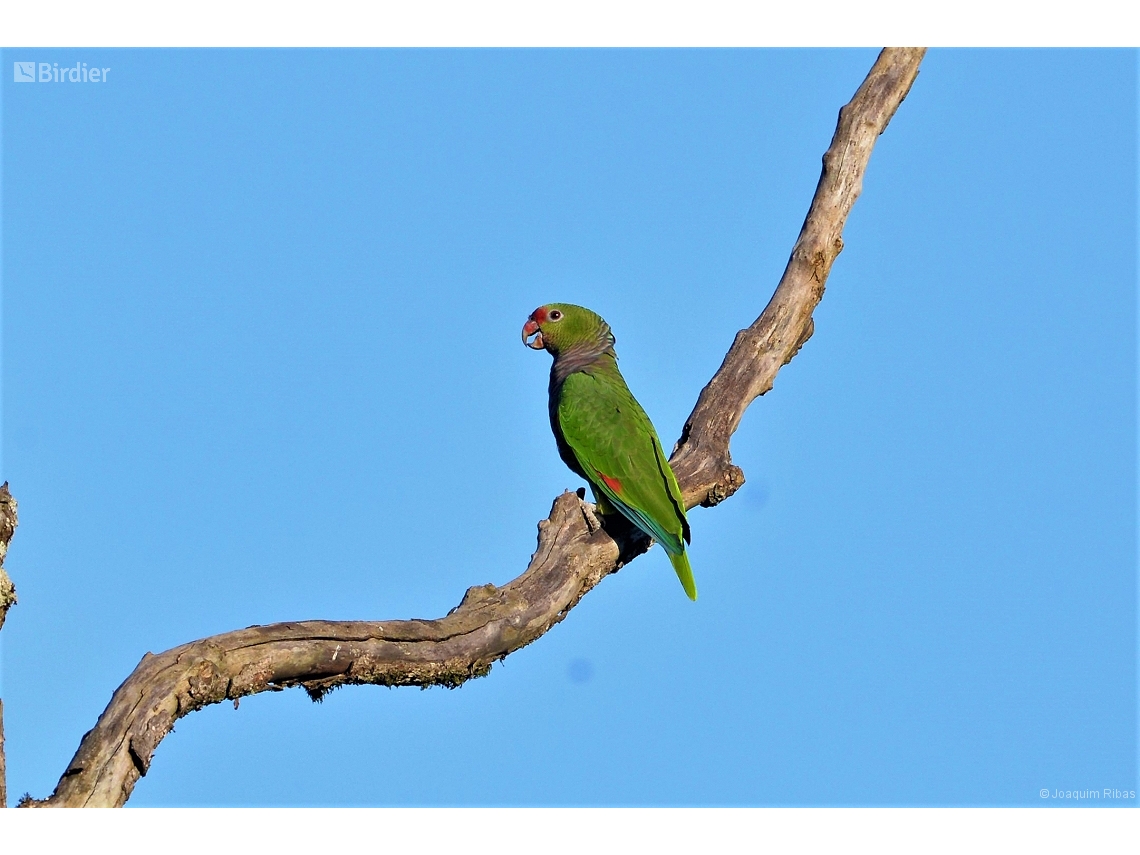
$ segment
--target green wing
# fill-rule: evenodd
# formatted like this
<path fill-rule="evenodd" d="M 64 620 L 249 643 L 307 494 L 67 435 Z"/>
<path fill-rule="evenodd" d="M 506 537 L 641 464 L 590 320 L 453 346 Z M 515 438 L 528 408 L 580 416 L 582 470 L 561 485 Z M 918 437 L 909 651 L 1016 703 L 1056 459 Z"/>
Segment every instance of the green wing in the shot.
<path fill-rule="evenodd" d="M 689 539 L 681 492 L 651 422 L 615 369 L 612 373 L 576 372 L 567 377 L 562 387 L 557 413 L 563 437 L 593 486 L 645 533 L 655 538 L 672 557 L 684 552 L 684 542 Z"/>

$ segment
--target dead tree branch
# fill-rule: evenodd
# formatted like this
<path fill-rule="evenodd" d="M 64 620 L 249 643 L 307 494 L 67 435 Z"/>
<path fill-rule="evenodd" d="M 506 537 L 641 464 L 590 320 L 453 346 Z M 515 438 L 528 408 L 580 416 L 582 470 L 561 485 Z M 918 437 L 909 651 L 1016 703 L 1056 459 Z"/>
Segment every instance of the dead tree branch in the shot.
<path fill-rule="evenodd" d="M 4 482 L 0 487 L 0 629 L 3 628 L 9 608 L 17 602 L 15 588 L 3 566 L 9 544 L 18 524 L 17 503 L 10 493 L 8 483 Z M 0 697 L 0 808 L 7 808 L 6 777 L 6 767 L 4 743 L 3 710 L 3 701 Z"/>
<path fill-rule="evenodd" d="M 524 574 L 502 587 L 487 585 L 469 589 L 459 606 L 442 619 L 371 622 L 312 621 L 252 627 L 192 642 L 157 655 L 146 654 L 86 736 L 49 799 L 28 802 L 29 806 L 122 806 L 149 767 L 155 749 L 177 719 L 204 706 L 260 692 L 301 686 L 315 699 L 337 686 L 353 684 L 455 686 L 490 671 L 492 664 L 540 637 L 568 613 L 591 588 L 648 548 L 649 540 L 618 520 L 600 529 L 580 497 L 566 492 L 555 500 L 549 517 L 539 523 L 538 547 Z M 812 332 L 812 312 L 820 300 L 831 265 L 842 247 L 841 231 L 859 191 L 872 147 L 914 82 L 924 49 L 885 49 L 850 103 L 843 108 L 808 215 L 776 292 L 757 322 L 738 334 L 720 369 L 702 392 L 676 447 L 673 463 L 688 506 L 716 504 L 737 490 L 745 479 L 729 457 L 729 440 L 750 401 L 770 389 L 777 371 L 792 358 Z"/>
<path fill-rule="evenodd" d="M 6 557 L 8 546 L 18 524 L 17 503 L 9 491 L 8 483 L 4 482 L 0 487 L 0 630 L 4 625 L 8 611 L 17 601 L 15 588 L 3 566 Z"/>
<path fill-rule="evenodd" d="M 840 110 L 837 128 L 823 160 L 823 170 L 804 223 L 778 287 L 762 314 L 750 327 L 738 333 L 719 370 L 704 389 L 686 423 L 671 460 L 688 505 L 713 506 L 734 493 L 744 482 L 743 472 L 732 464 L 728 444 L 750 402 L 771 389 L 778 370 L 792 359 L 814 331 L 812 313 L 822 297 L 833 262 L 843 248 L 842 231 L 848 215 L 862 189 L 863 176 L 874 145 L 914 83 L 925 48 L 884 49 L 852 100 Z"/>

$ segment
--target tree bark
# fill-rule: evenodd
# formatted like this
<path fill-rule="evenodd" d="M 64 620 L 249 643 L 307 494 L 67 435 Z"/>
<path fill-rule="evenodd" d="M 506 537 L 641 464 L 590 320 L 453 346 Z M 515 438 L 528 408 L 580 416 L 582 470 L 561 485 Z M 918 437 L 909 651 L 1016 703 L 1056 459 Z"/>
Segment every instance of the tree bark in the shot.
<path fill-rule="evenodd" d="M 618 517 L 599 523 L 581 491 L 558 496 L 548 518 L 539 523 L 538 546 L 525 572 L 507 585 L 471 587 L 457 607 L 441 619 L 370 622 L 311 621 L 251 627 L 184 644 L 158 655 L 147 653 L 85 737 L 50 798 L 23 802 L 28 806 L 122 806 L 148 768 L 156 747 L 177 719 L 206 705 L 265 691 L 300 686 L 316 701 L 336 686 L 361 684 L 457 687 L 470 678 L 488 675 L 493 663 L 535 640 L 560 621 L 600 581 L 649 548 L 651 541 Z M 759 318 L 737 335 L 720 368 L 702 392 L 671 457 L 687 506 L 718 504 L 744 484 L 743 472 L 730 461 L 729 441 L 749 403 L 770 389 L 777 371 L 793 357 L 812 333 L 812 314 L 842 243 L 840 234 L 860 187 L 873 146 L 916 79 L 924 48 L 884 49 L 850 103 L 842 109 L 811 206 L 776 292 Z"/>
<path fill-rule="evenodd" d="M 3 566 L 6 557 L 8 546 L 18 524 L 17 503 L 10 493 L 8 483 L 4 482 L 0 487 L 0 630 L 4 625 L 8 611 L 17 601 L 15 588 Z"/>
<path fill-rule="evenodd" d="M 4 482 L 0 487 L 0 629 L 2 629 L 6 619 L 8 611 L 17 601 L 15 588 L 3 566 L 9 544 L 18 524 L 17 503 L 10 493 L 8 483 Z M 7 808 L 6 771 L 3 717 L 3 701 L 0 697 L 0 808 Z"/>

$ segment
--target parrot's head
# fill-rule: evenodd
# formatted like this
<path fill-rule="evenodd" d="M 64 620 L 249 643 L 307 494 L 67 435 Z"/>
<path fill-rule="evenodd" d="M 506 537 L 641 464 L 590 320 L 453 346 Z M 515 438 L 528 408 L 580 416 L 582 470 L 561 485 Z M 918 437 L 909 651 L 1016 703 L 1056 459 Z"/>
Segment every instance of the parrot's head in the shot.
<path fill-rule="evenodd" d="M 615 341 L 608 325 L 601 317 L 589 309 L 571 304 L 551 303 L 538 308 L 531 313 L 522 330 L 523 343 L 534 349 L 545 349 L 556 357 L 561 353 L 579 345 L 611 348 Z"/>

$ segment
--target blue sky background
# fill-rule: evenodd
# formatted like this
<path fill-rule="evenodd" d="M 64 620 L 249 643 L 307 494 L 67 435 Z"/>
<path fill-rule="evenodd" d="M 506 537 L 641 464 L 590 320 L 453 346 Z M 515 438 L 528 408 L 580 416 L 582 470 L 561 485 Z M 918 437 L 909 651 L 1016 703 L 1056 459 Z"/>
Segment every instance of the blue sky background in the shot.
<path fill-rule="evenodd" d="M 116 688 L 144 654 L 229 629 L 283 620 L 441 617 L 472 584 L 504 583 L 523 571 L 553 497 L 580 484 L 558 459 L 544 409 L 549 358 L 520 346 L 521 323 L 543 301 L 574 301 L 598 310 L 614 327 L 625 376 L 669 446 L 737 331 L 758 316 L 778 280 L 812 194 L 836 118 L 874 60 L 876 50 L 638 51 L 139 51 L 15 49 L 2 52 L 3 475 L 20 503 L 21 524 L 6 561 L 21 596 L 1 636 L 10 793 L 46 796 Z M 699 603 L 688 602 L 659 548 L 605 581 L 549 634 L 459 690 L 342 688 L 316 706 L 299 689 L 209 708 L 178 722 L 130 805 L 1046 805 L 1040 789 L 1137 789 L 1136 391 L 1137 56 L 1134 51 L 935 51 L 929 52 L 916 85 L 877 146 L 808 344 L 746 416 L 732 448 L 749 481 L 732 501 L 690 514 Z M 104 84 L 14 84 L 13 61 L 110 66 Z"/>

